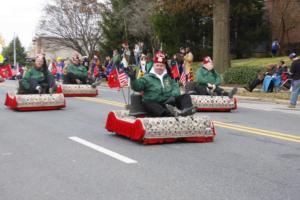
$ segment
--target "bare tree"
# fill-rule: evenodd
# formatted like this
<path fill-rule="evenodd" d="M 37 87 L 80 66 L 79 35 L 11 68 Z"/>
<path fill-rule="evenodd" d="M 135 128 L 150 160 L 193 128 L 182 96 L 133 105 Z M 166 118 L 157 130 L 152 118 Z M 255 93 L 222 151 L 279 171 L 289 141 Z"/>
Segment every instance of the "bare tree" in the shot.
<path fill-rule="evenodd" d="M 287 45 L 291 42 L 290 39 L 290 34 L 296 27 L 300 25 L 300 17 L 298 13 L 300 8 L 300 1 L 298 0 L 270 0 L 272 1 L 267 1 L 267 2 L 269 9 L 269 15 L 273 33 L 274 33 L 273 36 L 279 39 L 279 42 L 281 46 L 280 51 L 281 55 L 286 49 L 287 51 Z"/>
<path fill-rule="evenodd" d="M 151 46 L 157 46 L 158 44 L 157 38 L 155 37 L 155 33 L 152 24 L 151 20 L 151 16 L 153 15 L 155 7 L 155 0 L 150 0 L 146 1 L 142 0 L 133 0 L 126 6 L 122 9 L 120 13 L 123 17 L 126 28 L 126 31 L 131 35 L 138 38 L 150 38 Z"/>
<path fill-rule="evenodd" d="M 70 48 L 78 52 L 82 55 L 86 55 L 92 57 L 93 52 L 98 49 L 98 45 L 101 38 L 101 30 L 100 26 L 101 18 L 100 12 L 103 4 L 98 3 L 97 0 L 53 0 L 53 4 L 48 4 L 44 9 L 45 15 L 40 22 L 38 36 L 44 36 L 51 37 L 51 43 Z"/>

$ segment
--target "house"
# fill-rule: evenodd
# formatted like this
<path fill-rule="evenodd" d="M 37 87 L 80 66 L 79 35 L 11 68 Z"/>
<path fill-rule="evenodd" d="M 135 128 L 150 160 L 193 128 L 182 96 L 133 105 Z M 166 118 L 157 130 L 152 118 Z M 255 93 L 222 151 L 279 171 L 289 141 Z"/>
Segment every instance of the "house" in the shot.
<path fill-rule="evenodd" d="M 28 57 L 35 57 L 35 55 L 41 53 L 45 53 L 46 57 L 47 60 L 54 59 L 58 58 L 56 57 L 62 57 L 60 58 L 67 59 L 72 58 L 73 55 L 77 53 L 78 55 L 79 53 L 74 50 L 70 48 L 64 47 L 66 46 L 58 45 L 57 43 L 53 43 L 53 39 L 57 39 L 58 38 L 48 37 L 36 37 L 32 40 L 32 44 L 28 51 Z"/>

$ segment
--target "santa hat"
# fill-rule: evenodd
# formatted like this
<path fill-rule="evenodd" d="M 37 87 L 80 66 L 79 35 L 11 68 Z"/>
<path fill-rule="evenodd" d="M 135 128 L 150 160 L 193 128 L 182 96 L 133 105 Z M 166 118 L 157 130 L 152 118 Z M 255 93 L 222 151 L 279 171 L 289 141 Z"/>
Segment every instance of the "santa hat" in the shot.
<path fill-rule="evenodd" d="M 212 57 L 207 56 L 203 58 L 203 66 L 208 69 L 209 69 L 209 70 L 213 68 L 213 62 L 211 58 Z"/>
<path fill-rule="evenodd" d="M 129 46 L 127 41 L 126 41 L 122 43 L 122 47 L 124 48 L 128 48 Z"/>
<path fill-rule="evenodd" d="M 164 52 L 160 51 L 159 51 L 155 53 L 153 60 L 154 63 L 159 63 L 166 64 L 166 56 Z"/>
<path fill-rule="evenodd" d="M 211 60 L 210 56 L 207 56 L 203 58 L 203 65 L 210 63 L 212 63 L 212 58 Z"/>

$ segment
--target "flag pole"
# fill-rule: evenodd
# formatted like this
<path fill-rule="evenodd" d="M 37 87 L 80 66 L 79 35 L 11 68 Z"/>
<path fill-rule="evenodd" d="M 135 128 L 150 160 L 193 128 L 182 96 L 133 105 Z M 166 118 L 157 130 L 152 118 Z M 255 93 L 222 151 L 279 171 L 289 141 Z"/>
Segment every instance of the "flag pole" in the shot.
<path fill-rule="evenodd" d="M 123 88 L 121 88 L 121 89 L 126 106 L 127 105 L 128 105 L 127 101 L 126 100 L 125 94 Z"/>

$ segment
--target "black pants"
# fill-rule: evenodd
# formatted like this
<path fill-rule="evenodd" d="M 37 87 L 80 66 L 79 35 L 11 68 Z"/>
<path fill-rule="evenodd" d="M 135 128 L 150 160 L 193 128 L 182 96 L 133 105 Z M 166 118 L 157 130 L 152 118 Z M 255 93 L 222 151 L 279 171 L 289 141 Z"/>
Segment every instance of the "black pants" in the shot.
<path fill-rule="evenodd" d="M 264 79 L 260 80 L 261 79 L 256 79 L 252 81 L 249 85 L 250 92 L 251 91 L 253 91 L 258 85 L 263 83 Z"/>
<path fill-rule="evenodd" d="M 77 84 L 76 81 L 76 79 L 79 79 L 82 83 L 83 84 L 87 84 L 87 77 L 81 77 L 76 75 L 72 73 L 67 73 L 67 74 L 64 78 L 64 84 Z"/>
<path fill-rule="evenodd" d="M 263 83 L 264 79 L 261 79 L 263 80 L 256 78 L 258 79 L 253 80 L 249 85 L 250 92 L 251 91 L 253 91 L 258 85 Z M 268 92 L 273 92 L 274 84 L 274 83 L 275 82 L 271 81 L 268 87 Z"/>
<path fill-rule="evenodd" d="M 186 85 L 185 89 L 187 93 L 192 92 L 196 92 L 197 95 L 210 95 L 208 87 L 203 85 L 199 85 L 198 83 L 194 82 L 188 82 Z M 217 94 L 215 95 L 222 96 L 228 96 L 228 92 L 224 91 L 224 89 L 223 89 L 218 86 L 217 85 L 214 91 Z"/>
<path fill-rule="evenodd" d="M 149 115 L 153 117 L 167 117 L 172 116 L 168 110 L 167 109 L 164 102 L 143 102 L 143 105 Z M 192 101 L 190 95 L 186 94 L 182 95 L 175 97 L 175 102 L 171 103 L 170 104 L 177 107 L 177 108 L 181 110 L 183 109 L 192 107 Z"/>
<path fill-rule="evenodd" d="M 39 92 L 36 89 L 37 86 L 41 86 L 43 95 L 44 94 L 48 94 L 49 92 L 49 88 L 54 87 L 52 88 L 56 89 L 56 85 L 54 79 L 51 79 L 49 76 L 46 80 L 39 82 L 35 79 L 34 78 L 30 78 L 30 87 L 29 89 L 25 89 L 23 86 L 21 81 L 19 82 L 19 86 L 20 86 L 18 90 L 18 94 L 36 94 Z"/>

